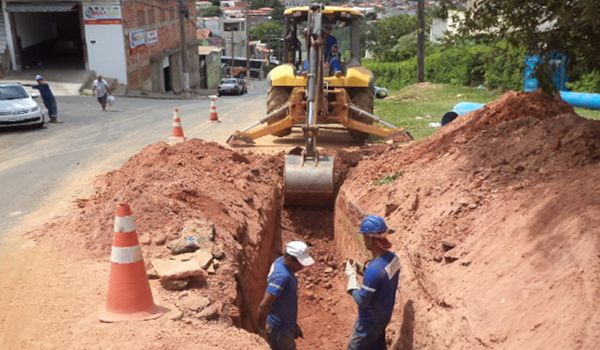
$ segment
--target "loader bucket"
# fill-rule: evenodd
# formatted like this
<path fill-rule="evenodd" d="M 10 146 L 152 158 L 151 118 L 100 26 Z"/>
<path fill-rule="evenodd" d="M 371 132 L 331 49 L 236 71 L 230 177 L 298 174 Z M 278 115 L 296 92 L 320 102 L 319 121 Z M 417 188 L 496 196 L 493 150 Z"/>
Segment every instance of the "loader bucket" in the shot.
<path fill-rule="evenodd" d="M 332 206 L 334 198 L 334 170 L 335 156 L 320 155 L 317 160 L 313 158 L 305 158 L 301 155 L 292 155 L 288 154 L 285 158 L 284 181 L 284 205 L 289 206 Z"/>

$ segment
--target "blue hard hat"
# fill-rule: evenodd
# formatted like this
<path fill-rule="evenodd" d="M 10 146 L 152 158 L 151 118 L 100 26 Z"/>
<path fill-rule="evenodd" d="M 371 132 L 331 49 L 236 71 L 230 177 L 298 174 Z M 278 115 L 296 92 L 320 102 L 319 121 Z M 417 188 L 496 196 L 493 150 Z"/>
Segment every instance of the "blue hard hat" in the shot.
<path fill-rule="evenodd" d="M 364 218 L 360 225 L 360 233 L 365 234 L 372 234 L 383 233 L 388 231 L 388 227 L 383 217 L 375 215 L 369 215 L 365 218 Z"/>
<path fill-rule="evenodd" d="M 38 74 L 38 75 L 35 76 L 35 80 L 43 80 L 44 79 L 43 76 Z"/>

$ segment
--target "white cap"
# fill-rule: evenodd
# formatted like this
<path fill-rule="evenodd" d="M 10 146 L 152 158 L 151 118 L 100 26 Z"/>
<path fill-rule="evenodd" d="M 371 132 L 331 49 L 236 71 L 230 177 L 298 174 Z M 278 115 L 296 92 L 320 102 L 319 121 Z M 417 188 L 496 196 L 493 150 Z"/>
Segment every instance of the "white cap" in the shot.
<path fill-rule="evenodd" d="M 304 242 L 298 241 L 293 241 L 286 244 L 286 253 L 294 257 L 304 266 L 308 266 L 313 265 L 315 261 L 309 254 L 309 248 Z"/>

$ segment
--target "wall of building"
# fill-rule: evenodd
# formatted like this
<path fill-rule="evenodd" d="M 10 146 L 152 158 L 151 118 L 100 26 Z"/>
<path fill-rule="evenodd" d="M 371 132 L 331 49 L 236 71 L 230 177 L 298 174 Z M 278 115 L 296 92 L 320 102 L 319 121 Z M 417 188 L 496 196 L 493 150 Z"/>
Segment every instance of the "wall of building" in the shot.
<path fill-rule="evenodd" d="M 125 51 L 125 44 L 123 36 L 123 29 L 121 24 L 105 25 L 84 25 L 88 57 L 88 69 L 94 71 L 104 77 L 116 79 L 119 84 L 128 84 Z"/>
<path fill-rule="evenodd" d="M 221 52 L 214 52 L 209 55 L 205 56 L 206 63 L 207 81 L 207 89 L 216 89 L 222 77 L 221 72 Z"/>
<path fill-rule="evenodd" d="M 129 89 L 138 90 L 160 91 L 165 88 L 164 81 L 159 76 L 162 72 L 156 71 L 162 66 L 156 62 L 162 62 L 164 58 L 168 57 L 173 83 L 173 90 L 182 90 L 182 83 L 180 75 L 181 64 L 180 51 L 180 29 L 179 24 L 178 1 L 174 0 L 146 0 L 142 2 L 123 2 L 123 20 L 124 34 L 126 38 L 126 52 L 128 84 Z M 196 12 L 195 3 L 191 0 L 188 4 L 189 17 L 186 23 L 186 31 L 188 44 L 194 42 L 196 35 L 195 19 Z M 133 48 L 131 37 L 133 33 L 140 33 L 141 31 L 148 32 L 156 31 L 156 42 L 140 45 Z M 199 81 L 197 50 L 190 55 L 188 71 L 190 72 L 190 84 L 192 88 L 198 85 Z M 193 44 L 187 51 L 194 50 Z"/>

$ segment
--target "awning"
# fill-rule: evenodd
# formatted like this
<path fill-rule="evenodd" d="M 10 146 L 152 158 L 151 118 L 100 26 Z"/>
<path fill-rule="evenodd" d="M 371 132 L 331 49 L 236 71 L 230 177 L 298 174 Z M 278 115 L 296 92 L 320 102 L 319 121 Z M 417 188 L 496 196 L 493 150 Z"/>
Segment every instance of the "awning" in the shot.
<path fill-rule="evenodd" d="M 68 12 L 75 11 L 78 3 L 72 2 L 50 2 L 38 3 L 16 2 L 10 2 L 6 4 L 6 11 L 11 12 Z"/>

